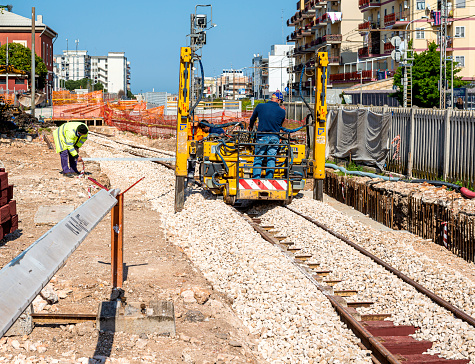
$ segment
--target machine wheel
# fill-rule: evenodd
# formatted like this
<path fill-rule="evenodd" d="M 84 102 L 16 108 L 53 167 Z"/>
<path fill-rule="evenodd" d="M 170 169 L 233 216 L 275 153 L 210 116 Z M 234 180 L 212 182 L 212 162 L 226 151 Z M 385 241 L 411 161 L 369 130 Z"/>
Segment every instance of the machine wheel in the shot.
<path fill-rule="evenodd" d="M 226 185 L 225 195 L 224 198 L 224 202 L 229 205 L 233 206 L 234 205 L 236 200 L 236 196 L 234 195 L 230 195 L 229 192 L 229 187 L 230 186 Z"/>
<path fill-rule="evenodd" d="M 185 194 L 185 177 L 181 176 L 176 176 L 175 191 L 175 212 L 181 212 L 184 206 Z"/>
<path fill-rule="evenodd" d="M 229 205 L 233 206 L 234 205 L 236 200 L 236 196 L 231 196 L 227 195 L 224 199 L 224 202 Z"/>

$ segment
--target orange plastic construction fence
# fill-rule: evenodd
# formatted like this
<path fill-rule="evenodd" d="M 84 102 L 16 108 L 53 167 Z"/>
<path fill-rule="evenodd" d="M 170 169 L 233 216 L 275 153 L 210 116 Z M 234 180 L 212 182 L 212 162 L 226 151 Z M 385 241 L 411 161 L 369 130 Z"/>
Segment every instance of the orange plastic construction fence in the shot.
<path fill-rule="evenodd" d="M 67 120 L 80 119 L 94 119 L 103 117 L 103 95 L 102 91 L 96 91 L 83 94 L 73 94 L 68 91 L 53 91 L 53 119 Z"/>

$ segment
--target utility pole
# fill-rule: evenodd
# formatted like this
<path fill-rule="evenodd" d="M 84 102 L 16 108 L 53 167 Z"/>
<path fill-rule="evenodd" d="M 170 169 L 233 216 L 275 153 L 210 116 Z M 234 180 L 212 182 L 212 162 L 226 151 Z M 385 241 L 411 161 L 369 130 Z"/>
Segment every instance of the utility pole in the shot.
<path fill-rule="evenodd" d="M 9 49 L 8 38 L 7 36 L 6 53 L 6 63 L 7 69 L 6 78 L 6 82 L 7 96 L 9 93 L 9 74 L 8 70 L 9 58 Z"/>
<path fill-rule="evenodd" d="M 440 101 L 440 108 L 445 110 L 446 106 L 446 85 L 447 81 L 446 66 L 446 56 L 447 34 L 447 21 L 448 13 L 447 0 L 442 0 L 441 16 L 440 33 L 440 40 L 439 38 L 440 46 Z"/>
<path fill-rule="evenodd" d="M 233 100 L 235 100 L 235 71 L 236 70 L 232 69 L 233 75 Z"/>
<path fill-rule="evenodd" d="M 35 12 L 35 7 L 32 7 L 32 29 L 31 60 L 31 116 L 35 117 L 35 89 L 36 85 L 35 84 L 36 80 L 35 75 L 36 72 L 35 67 L 35 17 L 36 19 Z"/>

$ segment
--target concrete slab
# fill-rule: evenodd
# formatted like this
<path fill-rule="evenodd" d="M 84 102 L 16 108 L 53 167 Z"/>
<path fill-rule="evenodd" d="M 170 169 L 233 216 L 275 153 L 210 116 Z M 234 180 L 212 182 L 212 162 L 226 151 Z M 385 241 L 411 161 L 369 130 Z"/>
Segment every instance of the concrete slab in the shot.
<path fill-rule="evenodd" d="M 74 206 L 70 205 L 54 205 L 50 206 L 40 206 L 34 217 L 34 223 L 38 225 L 55 225 L 69 214 L 75 210 Z"/>
<path fill-rule="evenodd" d="M 152 301 L 148 304 L 141 302 L 132 302 L 124 304 L 120 301 L 104 301 L 99 304 L 99 311 L 96 326 L 98 330 L 116 332 L 123 332 L 136 335 L 157 333 L 163 335 L 172 336 L 176 336 L 176 331 L 174 311 L 174 305 L 172 301 Z"/>
<path fill-rule="evenodd" d="M 28 335 L 32 332 L 34 324 L 31 315 L 33 313 L 33 309 L 32 305 L 29 305 L 5 334 L 4 336 L 19 336 Z"/>

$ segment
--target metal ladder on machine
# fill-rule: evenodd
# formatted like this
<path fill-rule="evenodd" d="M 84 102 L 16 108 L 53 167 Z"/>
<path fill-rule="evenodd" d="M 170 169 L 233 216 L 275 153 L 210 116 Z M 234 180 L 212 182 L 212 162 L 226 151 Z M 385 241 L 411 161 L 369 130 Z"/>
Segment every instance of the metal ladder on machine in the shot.
<path fill-rule="evenodd" d="M 408 63 L 406 66 L 406 70 L 407 74 L 406 73 L 407 91 L 407 107 L 411 108 L 412 106 L 412 63 Z"/>

